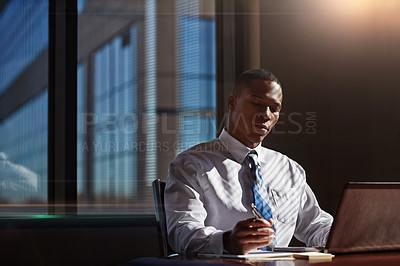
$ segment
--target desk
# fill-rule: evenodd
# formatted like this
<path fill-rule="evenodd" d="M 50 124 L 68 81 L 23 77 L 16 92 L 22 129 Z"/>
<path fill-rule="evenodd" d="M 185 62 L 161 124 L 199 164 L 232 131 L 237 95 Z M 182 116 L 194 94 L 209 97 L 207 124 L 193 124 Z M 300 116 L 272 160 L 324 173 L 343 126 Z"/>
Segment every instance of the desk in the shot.
<path fill-rule="evenodd" d="M 184 265 L 195 266 L 228 265 L 241 265 L 264 266 L 339 266 L 378 266 L 382 265 L 387 266 L 400 266 L 400 252 L 388 252 L 386 253 L 369 253 L 363 254 L 341 255 L 336 255 L 332 262 L 316 263 L 311 263 L 307 260 L 298 259 L 289 261 L 281 260 L 262 262 L 257 262 L 234 259 L 221 259 L 185 258 L 180 257 L 168 259 L 146 258 L 139 258 L 120 265 L 123 266 L 150 265 Z"/>
<path fill-rule="evenodd" d="M 312 264 L 312 266 L 353 266 L 399 266 L 400 264 L 400 252 L 384 252 L 380 253 L 367 253 L 363 254 L 343 255 L 336 255 L 332 262 L 326 263 L 320 263 Z"/>

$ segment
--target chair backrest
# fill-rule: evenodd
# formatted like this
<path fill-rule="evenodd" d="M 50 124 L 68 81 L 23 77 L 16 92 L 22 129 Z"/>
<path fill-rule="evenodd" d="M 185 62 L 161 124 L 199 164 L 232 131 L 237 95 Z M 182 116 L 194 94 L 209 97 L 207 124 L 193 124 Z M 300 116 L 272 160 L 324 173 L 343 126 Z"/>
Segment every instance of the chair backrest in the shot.
<path fill-rule="evenodd" d="M 167 257 L 175 254 L 175 253 L 168 243 L 167 229 L 166 222 L 166 218 L 164 204 L 164 192 L 166 183 L 160 180 L 161 179 L 157 179 L 152 182 L 153 194 L 155 206 L 155 214 L 157 225 L 158 234 L 161 257 Z"/>

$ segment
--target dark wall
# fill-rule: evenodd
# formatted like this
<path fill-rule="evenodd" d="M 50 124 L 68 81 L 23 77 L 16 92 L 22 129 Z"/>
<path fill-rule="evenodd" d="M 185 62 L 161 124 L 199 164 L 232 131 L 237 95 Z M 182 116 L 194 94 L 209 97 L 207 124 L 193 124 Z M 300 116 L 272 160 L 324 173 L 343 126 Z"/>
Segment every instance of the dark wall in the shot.
<path fill-rule="evenodd" d="M 273 71 L 283 83 L 284 97 L 282 118 L 272 134 L 266 138 L 265 145 L 284 153 L 301 164 L 307 172 L 308 183 L 312 186 L 322 207 L 334 215 L 343 184 L 349 181 L 400 181 L 400 176 L 397 171 L 400 160 L 400 28 L 400 2 L 364 1 L 298 1 L 261 1 L 261 66 Z"/>

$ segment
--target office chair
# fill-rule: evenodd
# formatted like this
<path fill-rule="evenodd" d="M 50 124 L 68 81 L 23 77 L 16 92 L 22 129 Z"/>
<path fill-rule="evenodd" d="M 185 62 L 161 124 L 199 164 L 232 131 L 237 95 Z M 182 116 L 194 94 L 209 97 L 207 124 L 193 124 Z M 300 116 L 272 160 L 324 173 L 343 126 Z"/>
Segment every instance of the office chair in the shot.
<path fill-rule="evenodd" d="M 177 256 L 173 249 L 169 246 L 168 242 L 167 233 L 166 218 L 164 204 L 164 192 L 166 183 L 159 179 L 155 179 L 152 183 L 153 194 L 155 206 L 155 214 L 157 225 L 158 235 L 161 257 L 170 257 Z"/>

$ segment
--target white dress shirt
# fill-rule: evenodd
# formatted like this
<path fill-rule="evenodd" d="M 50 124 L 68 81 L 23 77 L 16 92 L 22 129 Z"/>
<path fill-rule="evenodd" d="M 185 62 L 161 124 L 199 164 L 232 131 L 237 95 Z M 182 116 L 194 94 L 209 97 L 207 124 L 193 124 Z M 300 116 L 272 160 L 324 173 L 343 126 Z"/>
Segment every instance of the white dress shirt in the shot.
<path fill-rule="evenodd" d="M 165 193 L 165 202 L 169 243 L 174 250 L 181 254 L 212 253 L 221 254 L 223 250 L 222 232 L 232 230 L 238 221 L 254 217 L 251 208 L 253 197 L 251 175 L 251 171 L 245 163 L 245 158 L 251 149 L 247 147 L 223 130 L 219 138 L 195 146 L 179 154 L 171 164 L 169 171 Z M 266 148 L 260 145 L 255 148 L 258 154 L 261 175 L 271 204 L 276 233 L 277 246 L 287 246 L 293 235 L 308 246 L 324 246 L 333 220 L 332 216 L 320 209 L 313 192 L 306 182 L 305 172 L 299 164 L 280 153 Z"/>

